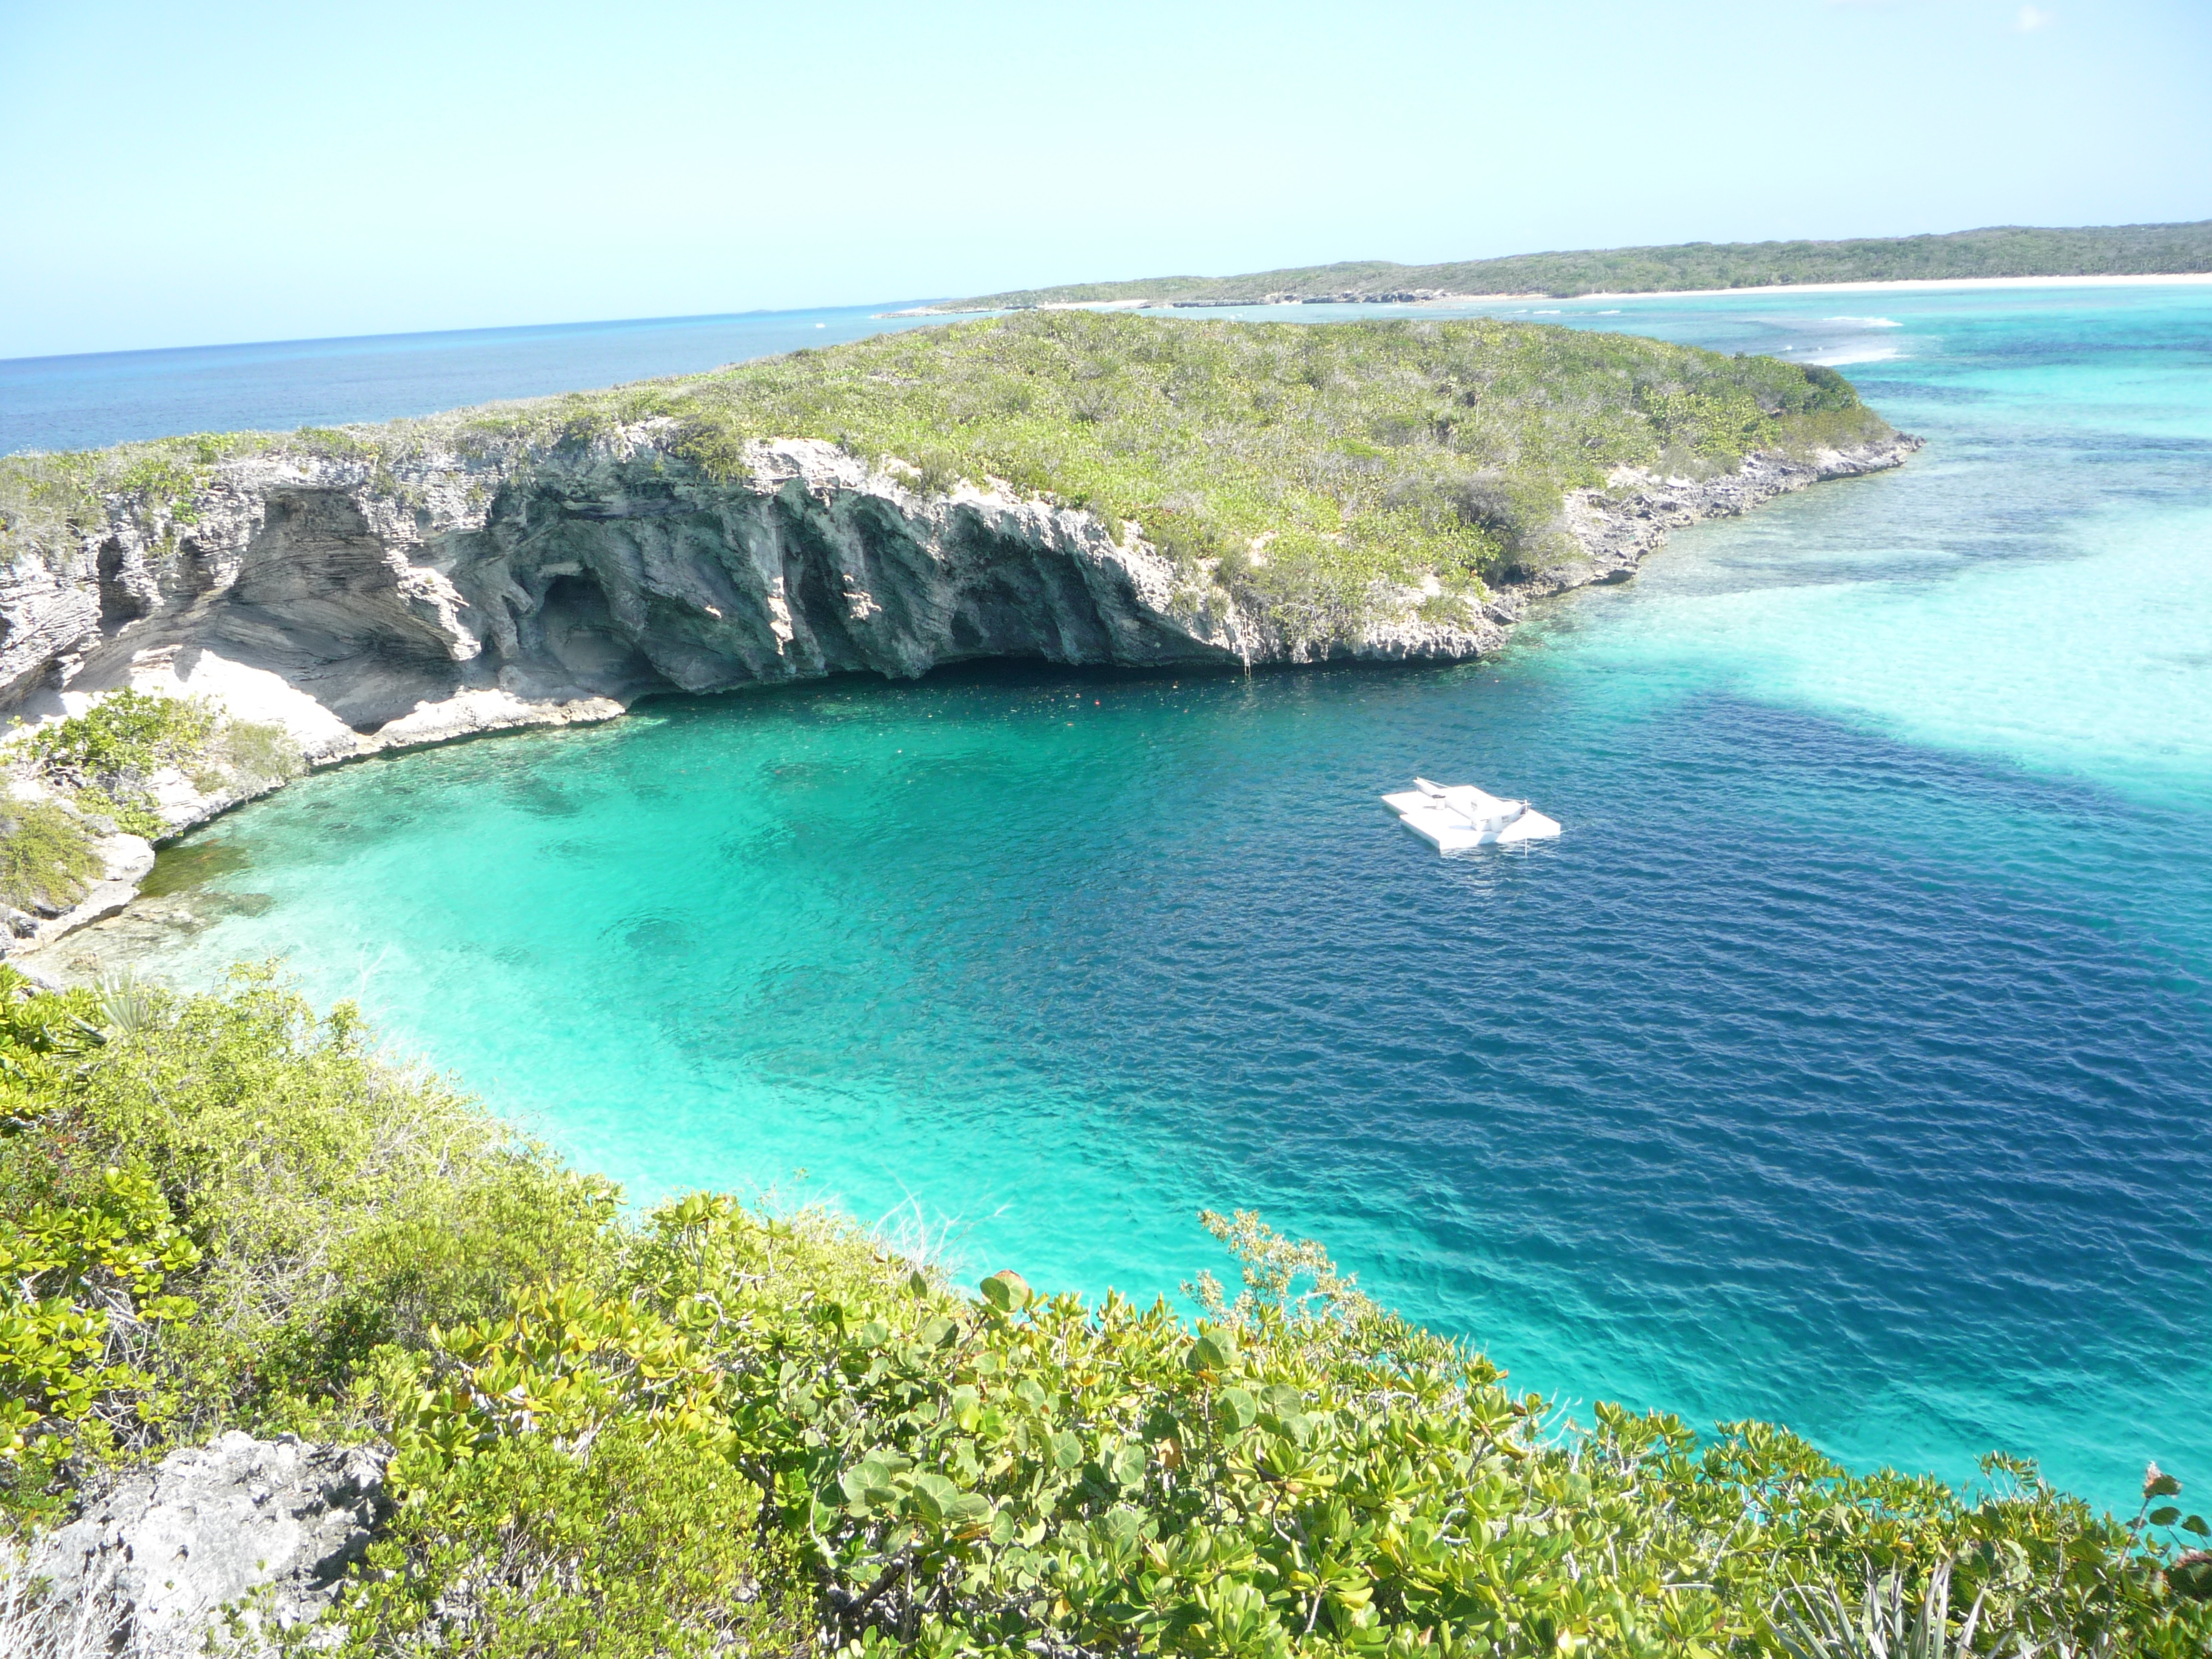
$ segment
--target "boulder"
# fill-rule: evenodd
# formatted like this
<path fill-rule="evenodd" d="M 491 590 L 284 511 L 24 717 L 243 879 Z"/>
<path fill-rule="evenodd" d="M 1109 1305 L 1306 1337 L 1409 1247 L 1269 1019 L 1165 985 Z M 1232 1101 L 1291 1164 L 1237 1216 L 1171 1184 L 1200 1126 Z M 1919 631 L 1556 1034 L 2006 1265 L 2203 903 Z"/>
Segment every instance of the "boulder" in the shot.
<path fill-rule="evenodd" d="M 174 1451 L 153 1468 L 129 1474 L 82 1509 L 78 1519 L 36 1540 L 25 1563 L 30 1575 L 50 1581 L 53 1611 L 83 1622 L 112 1624 L 116 1652 L 137 1659 L 179 1659 L 204 1652 L 210 1634 L 222 1637 L 234 1609 L 246 1651 L 266 1650 L 259 1632 L 312 1621 L 328 1607 L 347 1568 L 362 1555 L 387 1510 L 382 1455 L 370 1449 L 313 1445 L 289 1436 L 268 1442 L 234 1431 L 205 1447 Z"/>

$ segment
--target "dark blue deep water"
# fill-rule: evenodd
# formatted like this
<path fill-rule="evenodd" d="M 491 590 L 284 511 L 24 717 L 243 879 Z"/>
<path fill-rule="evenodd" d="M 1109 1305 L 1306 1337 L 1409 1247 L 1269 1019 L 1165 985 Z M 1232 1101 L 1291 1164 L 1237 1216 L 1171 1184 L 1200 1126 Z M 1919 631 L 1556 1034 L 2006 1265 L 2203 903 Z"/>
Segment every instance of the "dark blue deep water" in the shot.
<path fill-rule="evenodd" d="M 533 397 L 641 379 L 702 372 L 726 363 L 919 325 L 912 319 L 883 318 L 874 307 L 477 330 L 0 360 L 0 455 L 23 450 L 71 450 L 199 431 L 272 430 L 387 420 L 495 400 Z"/>
<path fill-rule="evenodd" d="M 1526 1386 L 1717 1418 L 1779 1418 L 1843 1458 L 1968 1478 L 1985 1449 L 2035 1456 L 2060 1483 L 2130 1509 L 2144 1461 L 2212 1480 L 2212 290 L 2093 290 L 1674 300 L 1564 310 L 1560 319 L 1838 360 L 1893 419 L 1931 438 L 1911 465 L 1679 535 L 1634 583 L 1558 601 L 1497 661 L 1449 670 L 1340 669 L 1176 679 L 1007 667 L 651 706 L 617 726 L 478 743 L 321 775 L 210 830 L 246 861 L 219 890 L 263 896 L 149 964 L 187 981 L 278 951 L 316 996 L 358 995 L 395 1035 L 646 1198 L 702 1184 L 830 1200 L 973 1271 L 1013 1263 L 1045 1285 L 1161 1291 L 1218 1259 L 1193 1212 L 1241 1206 L 1329 1244 L 1379 1297 L 1480 1341 Z M 1375 798 L 1418 771 L 1533 798 L 1566 832 L 1534 852 L 1442 860 L 1388 820 Z"/>

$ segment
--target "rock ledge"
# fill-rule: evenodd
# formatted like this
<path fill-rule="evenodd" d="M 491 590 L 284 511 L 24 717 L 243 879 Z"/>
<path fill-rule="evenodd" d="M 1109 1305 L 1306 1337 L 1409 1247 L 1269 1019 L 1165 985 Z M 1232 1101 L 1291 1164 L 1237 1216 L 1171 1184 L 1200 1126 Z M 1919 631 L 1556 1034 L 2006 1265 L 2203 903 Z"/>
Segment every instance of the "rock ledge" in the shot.
<path fill-rule="evenodd" d="M 112 1650 L 135 1659 L 180 1659 L 204 1652 L 210 1636 L 224 1632 L 233 1611 L 246 1650 L 268 1650 L 262 1632 L 312 1621 L 327 1607 L 346 1569 L 361 1556 L 388 1508 L 384 1490 L 384 1459 L 369 1449 L 316 1446 L 288 1436 L 268 1443 L 234 1431 L 205 1447 L 174 1451 L 153 1468 L 131 1474 L 85 1507 L 78 1519 L 36 1540 L 25 1565 L 31 1575 L 52 1582 L 50 1615 L 64 1629 L 97 1625 L 112 1631 Z"/>

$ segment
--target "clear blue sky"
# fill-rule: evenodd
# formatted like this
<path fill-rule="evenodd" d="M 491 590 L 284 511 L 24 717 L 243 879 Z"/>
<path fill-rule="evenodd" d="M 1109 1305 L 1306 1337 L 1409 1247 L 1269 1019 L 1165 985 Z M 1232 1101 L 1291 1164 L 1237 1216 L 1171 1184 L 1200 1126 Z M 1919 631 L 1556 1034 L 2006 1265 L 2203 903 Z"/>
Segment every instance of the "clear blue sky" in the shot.
<path fill-rule="evenodd" d="M 1232 271 L 1371 256 L 1416 262 L 1559 247 L 1948 230 L 1996 222 L 2069 224 L 2212 217 L 2212 0 L 1723 0 L 1245 5 L 1156 4 L 590 3 L 155 4 L 0 1 L 0 356 L 329 335 L 870 302 L 1087 278 Z"/>

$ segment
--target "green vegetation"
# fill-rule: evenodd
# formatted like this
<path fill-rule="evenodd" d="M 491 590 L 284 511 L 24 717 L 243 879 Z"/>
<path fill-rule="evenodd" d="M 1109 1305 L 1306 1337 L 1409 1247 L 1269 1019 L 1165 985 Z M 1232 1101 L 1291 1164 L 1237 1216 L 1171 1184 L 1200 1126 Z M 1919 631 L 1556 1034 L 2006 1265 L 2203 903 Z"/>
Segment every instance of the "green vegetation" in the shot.
<path fill-rule="evenodd" d="M 0 754 L 69 799 L 77 811 L 112 817 L 120 828 L 152 838 L 166 834 L 167 827 L 154 811 L 147 781 L 157 771 L 172 766 L 185 773 L 202 793 L 213 793 L 232 784 L 249 789 L 298 775 L 305 764 L 298 746 L 281 727 L 234 720 L 204 702 L 135 691 L 126 688 L 103 694 L 85 712 L 15 736 Z M 9 854 L 0 849 L 0 872 L 10 867 Z"/>
<path fill-rule="evenodd" d="M 574 1276 L 595 1256 L 615 1206 L 606 1184 L 570 1175 L 434 1079 L 381 1063 L 349 1009 L 320 1020 L 261 973 L 247 974 L 230 995 L 175 1000 L 137 986 L 35 997 L 18 975 L 0 968 L 0 1212 L 11 1255 L 27 1259 L 15 1236 L 53 1230 L 36 1218 L 105 1207 L 128 1243 L 161 1255 L 175 1224 L 196 1253 L 166 1286 L 120 1283 L 112 1261 L 73 1258 L 53 1267 L 54 1283 L 0 1289 L 9 1310 L 55 1298 L 109 1316 L 109 1337 L 143 1381 L 123 1393 L 63 1387 L 42 1398 L 12 1373 L 3 1392 L 19 1404 L 13 1502 L 36 1509 L 51 1474 L 242 1421 L 338 1432 L 365 1427 L 360 1385 L 380 1343 L 419 1349 L 432 1323 L 484 1317 L 507 1306 L 515 1284 Z M 152 1335 L 138 1328 L 140 1289 L 190 1298 L 192 1314 Z"/>
<path fill-rule="evenodd" d="M 44 910 L 57 915 L 76 902 L 104 866 L 93 845 L 93 835 L 80 818 L 54 801 L 0 800 L 0 903 L 22 911 Z"/>
<path fill-rule="evenodd" d="M 1557 520 L 1564 490 L 1601 484 L 1616 464 L 1733 466 L 1749 451 L 1852 441 L 1887 432 L 1839 377 L 1763 359 L 1737 359 L 1632 338 L 1486 321 L 1347 325 L 1325 330 L 1074 313 L 1036 314 L 904 335 L 741 368 L 690 386 L 668 408 L 679 422 L 677 452 L 712 471 L 734 471 L 745 439 L 774 433 L 832 438 L 865 454 L 896 456 L 940 478 L 999 479 L 1139 525 L 1194 578 L 1208 559 L 1213 578 L 1297 634 L 1320 634 L 1367 603 L 1371 582 L 1414 583 L 1429 573 L 1466 590 L 1565 550 Z"/>
<path fill-rule="evenodd" d="M 124 689 L 105 695 L 83 713 L 34 731 L 25 741 L 25 747 L 43 770 L 94 787 L 151 772 L 166 765 L 185 765 L 198 758 L 218 721 L 213 711 L 200 704 Z"/>
<path fill-rule="evenodd" d="M 1356 261 L 1218 278 L 1183 276 L 1060 285 L 945 302 L 937 308 L 949 312 L 1006 309 L 1043 305 L 1141 301 L 1187 306 L 1249 305 L 1274 300 L 1331 300 L 1434 289 L 1461 295 L 1626 294 L 1834 283 L 2036 276 L 2103 276 L 2212 272 L 2212 221 L 2185 223 L 2065 228 L 1997 227 L 1942 234 L 1824 241 L 1708 244 L 1550 252 L 1417 266 L 1380 261 Z"/>
<path fill-rule="evenodd" d="M 1301 326 L 1035 312 L 799 353 L 702 375 L 332 434 L 256 441 L 277 450 L 326 456 L 404 489 L 414 470 L 432 465 L 481 467 L 494 481 L 641 422 L 671 465 L 734 476 L 754 439 L 818 437 L 872 459 L 899 459 L 924 492 L 989 479 L 1097 512 L 1117 531 L 1129 520 L 1176 560 L 1196 597 L 1224 586 L 1295 638 L 1318 636 L 1377 604 L 1406 605 L 1376 584 L 1416 585 L 1432 574 L 1450 594 L 1478 596 L 1484 583 L 1539 568 L 1569 550 L 1559 521 L 1563 491 L 1601 484 L 1617 464 L 1703 471 L 1734 466 L 1749 452 L 1850 444 L 1889 431 L 1833 371 L 1707 352 L 1638 338 L 1483 319 Z M 76 522 L 108 513 L 124 478 L 149 467 L 163 447 L 137 445 L 90 456 L 0 459 L 0 518 L 26 525 L 76 489 Z M 179 439 L 177 447 L 197 457 L 207 441 Z"/>
<path fill-rule="evenodd" d="M 50 453 L 32 452 L 0 458 L 0 562 L 11 564 L 22 556 L 52 556 L 88 532 L 106 530 L 111 502 L 119 515 L 137 520 L 155 543 L 173 552 L 179 530 L 199 522 L 201 497 L 223 460 L 262 450 L 280 441 L 256 433 L 194 434 L 95 451 Z"/>
<path fill-rule="evenodd" d="M 2212 1634 L 2212 1585 L 2183 1547 L 2207 1530 L 2155 1471 L 2132 1522 L 2098 1516 L 2001 1459 L 1978 1496 L 1893 1474 L 1850 1477 L 1781 1429 L 1743 1422 L 1699 1438 L 1677 1420 L 1600 1407 L 1591 1425 L 1567 1424 L 1480 1357 L 1375 1306 L 1312 1245 L 1291 1243 L 1248 1216 L 1211 1222 L 1244 1268 L 1236 1297 L 1201 1276 L 1194 1323 L 1162 1307 L 1039 1295 L 1007 1271 L 967 1296 L 819 1212 L 775 1218 L 703 1194 L 629 1216 L 605 1183 L 569 1173 L 438 1082 L 380 1061 L 349 1010 L 320 1019 L 262 973 L 220 996 L 176 998 L 127 987 L 40 997 L 0 971 L 0 1399 L 6 1400 L 4 1503 L 18 1525 L 34 1524 L 106 1462 L 227 1425 L 387 1441 L 400 1510 L 339 1604 L 346 1655 L 1018 1652 L 1216 1656 L 1873 1653 L 1869 1630 L 1922 1623 L 1926 1653 L 1972 1620 L 1976 1653 L 2201 1654 Z"/>

